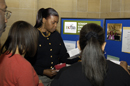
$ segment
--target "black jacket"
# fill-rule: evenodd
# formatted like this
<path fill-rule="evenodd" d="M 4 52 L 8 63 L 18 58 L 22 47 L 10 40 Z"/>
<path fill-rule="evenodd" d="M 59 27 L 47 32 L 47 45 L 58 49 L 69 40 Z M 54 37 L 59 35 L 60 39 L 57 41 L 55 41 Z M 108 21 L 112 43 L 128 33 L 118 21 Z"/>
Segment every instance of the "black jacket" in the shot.
<path fill-rule="evenodd" d="M 48 69 L 53 68 L 56 64 L 63 63 L 71 64 L 76 62 L 80 59 L 78 58 L 76 58 L 72 60 L 68 60 L 67 58 L 69 57 L 69 54 L 68 54 L 62 39 L 60 34 L 56 31 L 52 33 L 51 34 L 49 37 L 44 37 L 39 30 L 39 38 L 38 47 L 36 55 L 32 58 L 30 58 L 26 57 L 26 58 L 33 66 L 38 75 L 43 75 L 43 71 L 44 69 Z M 43 34 L 45 34 L 44 32 Z"/>

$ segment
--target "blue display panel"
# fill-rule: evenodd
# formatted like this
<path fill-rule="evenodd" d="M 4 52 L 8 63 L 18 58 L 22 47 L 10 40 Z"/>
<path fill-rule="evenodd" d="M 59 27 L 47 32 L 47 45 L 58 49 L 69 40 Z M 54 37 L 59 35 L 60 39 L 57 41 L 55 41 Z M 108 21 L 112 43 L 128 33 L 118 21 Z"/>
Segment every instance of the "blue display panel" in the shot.
<path fill-rule="evenodd" d="M 116 56 L 114 57 L 119 57 L 120 61 L 125 61 L 129 64 L 127 65 L 130 65 L 130 54 L 128 53 L 122 52 L 122 43 L 123 31 L 123 27 L 130 27 L 130 20 L 128 17 L 127 19 L 123 18 L 113 19 L 115 18 L 111 19 L 95 19 L 79 18 L 61 18 L 61 36 L 63 40 L 66 40 L 75 41 L 79 40 L 79 32 L 81 32 L 77 30 L 77 33 L 71 33 L 65 32 L 65 28 L 64 30 L 65 27 L 66 29 L 65 22 L 76 22 L 77 26 L 78 29 L 78 25 L 79 21 L 81 24 L 81 22 L 86 23 L 96 23 L 98 24 L 105 29 L 105 40 L 107 43 L 105 48 L 106 54 L 107 55 Z M 112 25 L 110 24 L 115 24 L 119 25 L 117 24 L 121 25 L 121 33 L 120 35 L 122 36 L 118 37 L 119 36 L 115 37 L 119 40 L 112 40 L 108 39 L 108 25 Z"/>
<path fill-rule="evenodd" d="M 105 35 L 106 33 L 105 38 L 107 43 L 106 46 L 105 50 L 108 56 L 109 55 L 115 56 L 120 58 L 120 61 L 125 61 L 129 64 L 127 65 L 130 65 L 130 54 L 128 53 L 122 52 L 122 43 L 123 31 L 123 27 L 130 27 L 130 19 L 126 19 L 122 18 L 123 19 L 119 18 L 121 19 L 105 19 Z M 115 24 L 121 24 L 122 28 L 121 26 L 121 34 L 119 35 L 121 35 L 119 40 L 109 40 L 108 38 L 108 34 L 107 36 L 108 32 L 108 27 L 109 23 L 110 25 Z"/>

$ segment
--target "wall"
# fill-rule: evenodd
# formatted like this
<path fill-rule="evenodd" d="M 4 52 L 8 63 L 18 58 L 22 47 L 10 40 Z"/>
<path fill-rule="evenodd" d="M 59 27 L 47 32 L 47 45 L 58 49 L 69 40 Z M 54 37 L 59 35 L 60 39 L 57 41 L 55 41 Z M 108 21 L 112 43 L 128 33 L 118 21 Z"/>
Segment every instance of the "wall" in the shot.
<path fill-rule="evenodd" d="M 10 19 L 8 21 L 7 25 L 8 25 L 6 29 L 7 29 L 3 34 L 1 38 L 3 44 L 6 39 L 10 26 L 16 21 L 20 20 L 24 20 L 27 21 L 33 25 L 35 24 L 35 22 L 37 10 L 41 8 L 42 7 L 44 8 L 51 7 L 57 10 L 60 16 L 61 19 L 61 17 L 80 18 L 129 18 L 130 16 L 130 1 L 128 0 L 5 0 L 8 6 L 8 10 L 12 11 L 12 15 Z M 60 33 L 60 18 L 59 21 L 57 29 Z"/>
<path fill-rule="evenodd" d="M 74 18 L 72 17 L 79 18 L 129 18 L 130 16 L 130 0 L 38 0 L 38 9 L 42 7 L 44 8 L 51 7 L 55 8 L 58 12 L 60 15 L 60 17 L 69 17 Z M 59 22 L 58 28 L 57 28 L 60 33 L 60 24 Z"/>
<path fill-rule="evenodd" d="M 33 26 L 35 24 L 35 20 L 37 8 L 37 0 L 5 0 L 8 8 L 6 9 L 12 12 L 12 14 L 9 20 L 8 21 L 6 30 L 2 35 L 1 39 L 1 43 L 2 45 L 5 41 L 8 35 L 9 30 L 12 24 L 17 21 L 19 20 L 23 20 L 28 22 L 32 24 Z"/>

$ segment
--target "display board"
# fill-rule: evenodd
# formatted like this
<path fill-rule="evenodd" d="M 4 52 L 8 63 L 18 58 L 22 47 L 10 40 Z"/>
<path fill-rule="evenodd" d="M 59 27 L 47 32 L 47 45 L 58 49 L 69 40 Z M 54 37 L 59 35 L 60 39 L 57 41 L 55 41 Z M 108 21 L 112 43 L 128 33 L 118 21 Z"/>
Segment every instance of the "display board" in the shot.
<path fill-rule="evenodd" d="M 63 40 L 64 41 L 68 51 L 77 47 L 76 42 L 78 39 L 79 41 L 79 33 L 83 25 L 90 23 L 95 23 L 99 25 L 105 29 L 105 40 L 107 43 L 105 49 L 106 55 L 108 56 L 115 57 L 119 58 L 120 61 L 126 61 L 130 66 L 130 19 L 128 18 L 118 18 L 114 19 L 116 18 L 110 19 L 92 19 L 88 18 L 90 19 L 82 18 L 61 18 L 61 36 Z"/>
<path fill-rule="evenodd" d="M 105 19 L 105 32 L 106 36 L 105 34 L 106 42 L 107 42 L 105 50 L 107 54 L 108 55 L 116 57 L 118 57 L 120 61 L 125 61 L 129 64 L 127 65 L 130 65 L 130 19 L 118 18 L 120 19 Z"/>

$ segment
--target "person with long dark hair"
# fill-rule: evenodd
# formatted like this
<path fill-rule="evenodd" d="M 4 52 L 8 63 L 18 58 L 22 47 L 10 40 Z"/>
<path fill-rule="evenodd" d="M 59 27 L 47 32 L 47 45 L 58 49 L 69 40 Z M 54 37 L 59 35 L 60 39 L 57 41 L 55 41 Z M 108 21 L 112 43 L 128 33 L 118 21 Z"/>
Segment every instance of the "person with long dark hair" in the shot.
<path fill-rule="evenodd" d="M 72 60 L 68 60 L 69 54 L 68 54 L 62 39 L 60 34 L 56 31 L 57 25 L 59 21 L 59 15 L 57 11 L 55 9 L 51 8 L 45 8 L 47 9 L 42 8 L 38 10 L 37 16 L 36 23 L 34 27 L 38 29 L 39 33 L 39 39 L 37 52 L 35 56 L 34 55 L 34 60 L 32 61 L 28 59 L 32 64 L 34 67 L 34 68 L 45 86 L 46 86 L 52 81 L 53 77 L 57 74 L 57 70 L 54 69 L 54 66 L 60 63 L 66 63 L 71 64 L 76 62 L 80 59 L 78 58 L 76 58 Z"/>
<path fill-rule="evenodd" d="M 76 63 L 69 67 L 63 68 L 61 69 L 53 81 L 52 80 L 51 86 L 130 86 L 130 76 L 121 66 L 114 63 L 110 61 L 105 59 L 104 54 L 104 49 L 106 44 L 105 39 L 105 33 L 102 27 L 96 24 L 92 23 L 91 23 L 83 26 L 80 32 L 80 36 L 78 44 L 81 51 L 81 62 Z"/>
<path fill-rule="evenodd" d="M 2 47 L 1 51 L 2 55 L 0 57 L 0 86 L 43 86 L 42 82 L 39 79 L 37 74 L 32 66 L 24 57 L 25 54 L 30 57 L 34 56 L 36 52 L 37 48 L 38 38 L 38 34 L 39 36 L 38 30 L 37 30 L 30 24 L 24 21 L 17 21 L 11 26 L 7 39 Z"/>

